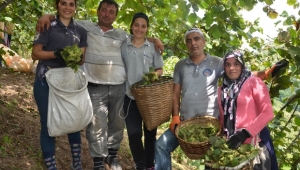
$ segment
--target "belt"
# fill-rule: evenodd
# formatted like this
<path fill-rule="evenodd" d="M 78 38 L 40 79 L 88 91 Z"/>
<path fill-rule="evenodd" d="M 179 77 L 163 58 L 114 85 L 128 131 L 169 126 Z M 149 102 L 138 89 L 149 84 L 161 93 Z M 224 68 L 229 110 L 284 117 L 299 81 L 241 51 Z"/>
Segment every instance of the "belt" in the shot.
<path fill-rule="evenodd" d="M 101 84 L 99 84 L 88 82 L 88 86 L 97 87 L 100 85 Z"/>

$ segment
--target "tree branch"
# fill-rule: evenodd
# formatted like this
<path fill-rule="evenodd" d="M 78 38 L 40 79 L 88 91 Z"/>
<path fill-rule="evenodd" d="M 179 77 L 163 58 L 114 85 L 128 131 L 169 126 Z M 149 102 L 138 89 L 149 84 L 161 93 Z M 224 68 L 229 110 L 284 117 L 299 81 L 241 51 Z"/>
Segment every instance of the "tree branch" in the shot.
<path fill-rule="evenodd" d="M 298 103 L 294 109 L 293 113 L 291 114 L 289 119 L 284 126 L 280 128 L 281 130 L 279 131 L 282 131 L 291 123 L 292 119 L 294 116 L 298 108 L 298 104 L 299 105 Z M 277 137 L 278 136 L 274 137 L 273 141 L 275 141 Z"/>
<path fill-rule="evenodd" d="M 0 6 L 0 12 L 5 9 L 8 5 L 14 1 L 15 0 L 7 0 L 3 2 Z"/>

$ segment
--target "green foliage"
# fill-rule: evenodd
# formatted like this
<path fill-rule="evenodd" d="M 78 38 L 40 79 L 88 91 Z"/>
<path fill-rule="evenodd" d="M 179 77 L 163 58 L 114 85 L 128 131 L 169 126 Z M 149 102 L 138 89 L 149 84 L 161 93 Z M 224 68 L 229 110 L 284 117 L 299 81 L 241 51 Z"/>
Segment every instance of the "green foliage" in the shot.
<path fill-rule="evenodd" d="M 159 78 L 153 67 L 151 67 L 150 69 L 149 67 L 149 72 L 144 74 L 144 76 L 142 78 L 141 85 L 149 85 L 155 82 L 155 81 L 159 81 Z"/>
<path fill-rule="evenodd" d="M 300 127 L 298 125 L 299 121 L 297 115 L 298 104 L 300 100 L 297 91 L 299 89 L 300 61 L 300 30 L 299 32 L 300 19 L 299 15 L 289 15 L 288 11 L 276 15 L 276 9 L 271 8 L 274 0 L 191 0 L 184 1 L 179 0 L 117 0 L 120 6 L 120 8 L 117 19 L 113 26 L 117 28 L 122 28 L 127 31 L 132 17 L 135 12 L 144 12 L 149 15 L 150 25 L 148 33 L 148 37 L 157 37 L 161 39 L 165 46 L 165 52 L 163 56 L 165 60 L 164 73 L 167 75 L 172 75 L 174 66 L 177 60 L 187 57 L 188 53 L 183 38 L 185 31 L 191 27 L 199 27 L 204 33 L 206 40 L 206 46 L 205 51 L 213 55 L 222 57 L 228 51 L 234 49 L 240 49 L 244 43 L 248 43 L 250 48 L 244 49 L 246 60 L 250 65 L 251 70 L 264 70 L 271 67 L 277 61 L 284 58 L 290 62 L 289 67 L 281 71 L 280 74 L 265 81 L 269 87 L 274 106 L 275 117 L 270 125 L 280 167 L 287 166 L 291 166 L 295 170 L 300 162 L 300 147 L 295 144 L 300 142 L 298 132 Z M 31 53 L 32 43 L 37 19 L 43 14 L 55 14 L 56 12 L 52 0 L 16 0 L 0 8 L 0 21 L 7 23 L 14 23 L 15 27 L 13 32 L 12 39 L 11 48 L 21 56 L 26 58 L 30 57 Z M 253 22 L 245 21 L 239 10 L 252 10 L 259 3 L 264 3 L 263 11 L 271 17 L 280 16 L 285 19 L 279 21 L 274 25 L 269 27 L 280 31 L 278 37 L 271 37 L 270 43 L 254 35 L 257 33 L 263 33 L 263 29 L 259 27 L 259 19 Z M 87 19 L 97 22 L 97 17 L 96 13 L 99 1 L 93 0 L 78 0 L 78 6 L 75 18 L 80 19 Z M 295 0 L 287 0 L 286 3 L 294 7 L 295 10 L 299 10 L 299 2 Z M 278 24 L 283 24 L 289 28 L 286 29 L 277 29 Z M 5 4 L 4 0 L 0 0 L 0 5 Z M 289 88 L 289 93 L 281 93 Z"/>
<path fill-rule="evenodd" d="M 82 51 L 81 50 L 78 46 L 79 45 L 75 44 L 71 46 L 66 46 L 61 53 L 62 54 L 62 58 L 63 58 L 67 66 L 72 68 L 75 72 L 77 71 L 79 67 L 78 63 L 80 62 L 81 58 Z"/>
<path fill-rule="evenodd" d="M 179 128 L 178 135 L 178 137 L 187 142 L 194 143 L 199 143 L 201 142 L 208 141 L 210 137 L 217 135 L 218 129 L 213 126 L 213 125 L 209 123 L 204 125 L 202 124 L 192 124 L 184 126 Z"/>
<path fill-rule="evenodd" d="M 259 150 L 254 147 L 253 145 L 245 144 L 241 145 L 238 149 L 235 150 L 229 149 L 226 143 L 227 139 L 223 137 L 215 136 L 210 139 L 212 146 L 206 153 L 204 156 L 205 158 L 205 162 L 211 164 L 209 165 L 213 168 L 220 168 L 221 166 L 228 167 L 234 167 L 246 161 L 254 159 L 254 157 L 258 155 L 259 154 Z"/>

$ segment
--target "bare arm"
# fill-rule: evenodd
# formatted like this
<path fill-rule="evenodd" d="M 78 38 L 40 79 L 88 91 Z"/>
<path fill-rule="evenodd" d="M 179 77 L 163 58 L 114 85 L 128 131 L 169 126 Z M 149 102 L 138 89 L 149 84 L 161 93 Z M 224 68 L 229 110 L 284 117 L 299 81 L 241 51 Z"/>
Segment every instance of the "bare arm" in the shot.
<path fill-rule="evenodd" d="M 45 30 L 45 26 L 47 31 L 48 30 L 50 26 L 50 21 L 55 20 L 55 15 L 46 14 L 39 18 L 36 28 L 36 31 L 39 32 L 39 33 L 44 31 Z"/>
<path fill-rule="evenodd" d="M 44 51 L 42 50 L 43 46 L 44 45 L 39 44 L 35 44 L 34 46 L 33 44 L 32 55 L 32 59 L 35 60 L 44 60 L 56 58 L 54 54 L 54 51 Z"/>
<path fill-rule="evenodd" d="M 181 85 L 179 84 L 174 84 L 173 91 L 173 103 L 172 116 L 179 116 L 180 105 L 180 101 Z"/>

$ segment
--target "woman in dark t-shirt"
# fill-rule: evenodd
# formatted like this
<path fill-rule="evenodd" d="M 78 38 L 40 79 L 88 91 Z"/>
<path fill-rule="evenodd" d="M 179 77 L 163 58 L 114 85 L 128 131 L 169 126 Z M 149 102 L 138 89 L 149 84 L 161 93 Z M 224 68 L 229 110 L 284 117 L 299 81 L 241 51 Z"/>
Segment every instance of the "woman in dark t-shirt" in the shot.
<path fill-rule="evenodd" d="M 82 51 L 82 60 L 77 64 L 81 65 L 84 61 L 84 56 L 85 48 L 87 45 L 87 33 L 83 28 L 75 24 L 72 18 L 76 9 L 76 0 L 56 0 L 56 5 L 58 14 L 55 20 L 51 22 L 51 25 L 49 29 L 41 33 L 36 33 L 33 44 L 32 57 L 33 60 L 39 60 L 39 62 L 36 71 L 36 78 L 34 84 L 34 95 L 40 115 L 41 128 L 40 137 L 40 142 L 43 156 L 44 158 L 46 169 L 56 170 L 55 151 L 55 137 L 49 136 L 47 124 L 48 105 L 49 87 L 44 74 L 51 68 L 55 68 L 66 67 L 66 64 L 62 58 L 60 52 L 64 47 L 76 44 Z M 68 134 L 68 137 L 73 161 L 70 167 L 71 169 L 82 170 L 81 159 L 81 140 L 80 131 L 74 133 Z"/>

